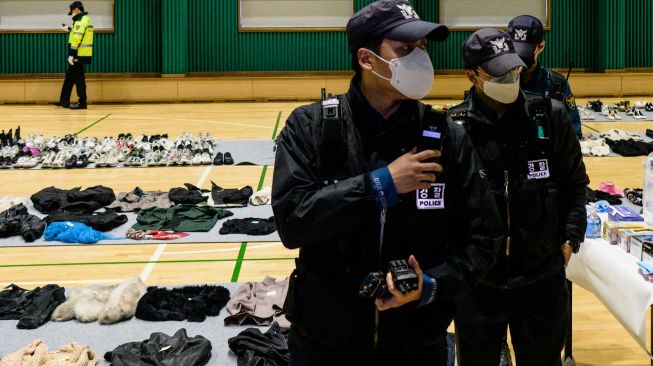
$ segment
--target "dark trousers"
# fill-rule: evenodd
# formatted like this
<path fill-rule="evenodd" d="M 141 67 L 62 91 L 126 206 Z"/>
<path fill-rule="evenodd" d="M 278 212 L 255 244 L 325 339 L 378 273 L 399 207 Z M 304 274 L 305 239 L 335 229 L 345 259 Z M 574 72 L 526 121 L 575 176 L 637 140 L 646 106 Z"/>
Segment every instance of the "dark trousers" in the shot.
<path fill-rule="evenodd" d="M 503 340 L 509 326 L 517 366 L 561 366 L 561 353 L 564 343 L 566 330 L 569 319 L 569 296 L 563 271 L 540 282 L 516 289 L 503 290 L 481 285 L 460 301 L 455 321 L 460 366 L 498 366 Z"/>
<path fill-rule="evenodd" d="M 300 342 L 293 342 L 293 337 L 291 333 L 289 345 L 290 359 L 289 366 L 398 366 L 405 365 L 436 366 L 446 366 L 448 352 L 446 342 L 444 339 L 439 343 L 421 350 L 414 353 L 399 353 L 394 350 L 389 349 L 377 350 L 377 352 L 366 355 L 349 355 L 343 354 L 339 351 L 326 347 L 313 344 L 308 344 L 304 341 Z"/>
<path fill-rule="evenodd" d="M 73 86 L 75 84 L 80 104 L 87 104 L 86 84 L 85 79 L 84 63 L 78 62 L 71 66 L 69 65 L 66 71 L 63 85 L 61 90 L 60 101 L 68 104 L 70 101 Z"/>

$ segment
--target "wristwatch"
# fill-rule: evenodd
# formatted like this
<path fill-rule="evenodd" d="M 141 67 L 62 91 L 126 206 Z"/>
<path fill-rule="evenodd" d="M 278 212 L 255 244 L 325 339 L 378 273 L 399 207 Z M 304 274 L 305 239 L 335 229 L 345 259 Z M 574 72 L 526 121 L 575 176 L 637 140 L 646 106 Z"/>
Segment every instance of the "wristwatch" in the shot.
<path fill-rule="evenodd" d="M 567 244 L 571 246 L 572 248 L 572 252 L 574 253 L 578 253 L 579 250 L 581 245 L 581 242 L 576 240 L 568 240 L 563 244 Z"/>

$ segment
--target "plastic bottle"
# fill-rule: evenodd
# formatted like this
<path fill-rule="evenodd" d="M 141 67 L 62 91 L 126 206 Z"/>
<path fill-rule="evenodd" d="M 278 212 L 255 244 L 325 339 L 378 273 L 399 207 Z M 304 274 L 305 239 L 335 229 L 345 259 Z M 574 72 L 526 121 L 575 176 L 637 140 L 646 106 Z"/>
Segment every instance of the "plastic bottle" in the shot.
<path fill-rule="evenodd" d="M 653 228 L 653 152 L 646 157 L 644 164 L 644 179 L 643 202 L 643 212 L 646 225 Z"/>
<path fill-rule="evenodd" d="M 587 216 L 587 221 L 586 238 L 591 239 L 596 239 L 601 237 L 601 220 L 594 205 L 590 207 L 588 218 Z"/>

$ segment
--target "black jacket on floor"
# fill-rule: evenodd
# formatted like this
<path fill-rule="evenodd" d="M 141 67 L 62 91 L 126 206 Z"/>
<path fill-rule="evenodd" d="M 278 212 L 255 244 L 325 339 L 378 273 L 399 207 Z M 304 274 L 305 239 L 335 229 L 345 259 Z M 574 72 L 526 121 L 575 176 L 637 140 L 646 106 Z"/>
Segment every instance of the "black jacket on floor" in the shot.
<path fill-rule="evenodd" d="M 183 204 L 197 204 L 203 202 L 205 202 L 208 198 L 203 195 L 201 190 L 197 187 L 189 183 L 185 183 L 185 188 L 180 188 L 180 187 L 169 189 L 169 197 L 171 201 L 178 205 Z"/>
<path fill-rule="evenodd" d="M 266 219 L 260 218 L 228 219 L 223 225 L 218 232 L 223 235 L 228 234 L 264 235 L 267 235 L 276 231 L 276 226 L 274 216 Z"/>
<path fill-rule="evenodd" d="M 55 308 L 65 301 L 65 289 L 56 285 L 47 285 L 43 287 L 38 287 L 30 291 L 21 288 L 15 285 L 10 285 L 4 290 L 0 292 L 0 320 L 19 320 L 16 328 L 23 329 L 35 329 L 48 322 Z"/>
<path fill-rule="evenodd" d="M 236 336 L 228 340 L 229 347 L 238 357 L 238 366 L 287 366 L 290 360 L 288 345 L 288 329 L 281 328 L 277 322 L 274 322 L 266 333 L 263 333 L 257 328 L 249 328 L 243 331 Z"/>
<path fill-rule="evenodd" d="M 9 208 L 9 209 L 0 213 L 0 238 L 4 238 L 19 235 L 27 242 L 32 242 L 41 237 L 46 227 L 46 223 L 35 215 L 29 214 L 27 209 L 23 204 L 19 204 Z"/>
<path fill-rule="evenodd" d="M 244 207 L 248 205 L 249 199 L 252 195 L 253 191 L 251 186 L 246 186 L 240 189 L 225 189 L 219 186 L 213 182 L 211 182 L 212 186 L 211 194 L 214 202 L 214 205 L 219 206 L 224 205 L 229 207 L 236 206 L 242 206 Z"/>
<path fill-rule="evenodd" d="M 44 219 L 47 223 L 68 221 L 79 222 L 91 227 L 96 230 L 104 232 L 110 231 L 126 223 L 128 220 L 127 216 L 123 214 L 119 215 L 112 210 L 108 209 L 106 211 L 99 213 L 84 213 L 61 211 L 55 212 L 45 217 Z"/>
<path fill-rule="evenodd" d="M 42 213 L 47 214 L 62 210 L 63 211 L 74 212 L 91 213 L 114 202 L 116 197 L 112 189 L 102 186 L 95 186 L 82 190 L 78 187 L 70 190 L 64 190 L 53 187 L 49 187 L 42 190 L 31 196 L 34 207 Z"/>
<path fill-rule="evenodd" d="M 148 339 L 141 342 L 132 342 L 121 345 L 104 355 L 105 360 L 109 362 L 114 366 L 197 366 L 206 365 L 211 357 L 212 346 L 209 340 L 200 335 L 190 338 L 188 336 L 185 329 L 181 328 L 173 336 L 169 336 L 163 333 L 152 333 Z"/>
<path fill-rule="evenodd" d="M 230 298 L 229 290 L 221 286 L 187 286 L 185 287 L 171 289 L 154 287 L 149 287 L 146 294 L 139 300 L 135 314 L 136 318 L 149 321 L 166 321 L 173 320 L 178 321 L 187 320 L 193 322 L 201 322 L 205 320 L 207 316 L 217 316 L 222 308 L 226 305 Z"/>

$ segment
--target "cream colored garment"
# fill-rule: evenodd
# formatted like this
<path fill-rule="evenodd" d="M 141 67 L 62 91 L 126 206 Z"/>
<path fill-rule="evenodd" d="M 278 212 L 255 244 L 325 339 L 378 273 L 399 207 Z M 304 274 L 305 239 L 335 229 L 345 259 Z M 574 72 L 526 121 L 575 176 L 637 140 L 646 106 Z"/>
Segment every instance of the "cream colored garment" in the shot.
<path fill-rule="evenodd" d="M 0 366 L 96 366 L 98 361 L 96 354 L 86 345 L 80 345 L 74 342 L 62 347 L 58 350 L 54 352 L 48 352 L 48 347 L 41 340 L 36 340 L 25 347 L 13 353 L 6 355 L 0 362 Z"/>

